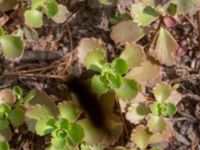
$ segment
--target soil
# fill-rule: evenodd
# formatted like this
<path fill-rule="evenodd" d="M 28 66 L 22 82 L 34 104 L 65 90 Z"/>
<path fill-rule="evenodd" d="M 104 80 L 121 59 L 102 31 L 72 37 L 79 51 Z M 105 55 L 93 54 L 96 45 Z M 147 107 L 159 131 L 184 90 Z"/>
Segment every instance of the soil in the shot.
<path fill-rule="evenodd" d="M 0 58 L 0 85 L 5 82 L 8 87 L 13 87 L 14 85 L 18 85 L 22 87 L 27 91 L 33 88 L 44 91 L 50 95 L 56 97 L 58 101 L 69 98 L 70 92 L 67 86 L 67 80 L 74 78 L 85 79 L 91 76 L 93 73 L 86 70 L 78 61 L 76 48 L 82 37 L 93 37 L 101 39 L 104 42 L 107 49 L 107 55 L 109 60 L 112 60 L 120 54 L 122 47 L 114 44 L 110 37 L 111 26 L 108 19 L 113 16 L 117 8 L 116 6 L 104 8 L 91 8 L 86 2 L 82 1 L 72 5 L 70 0 L 60 0 L 61 3 L 65 4 L 71 13 L 72 13 L 69 19 L 63 24 L 58 24 L 46 19 L 45 24 L 41 29 L 37 29 L 38 37 L 36 40 L 25 40 L 26 48 L 24 56 L 20 61 L 14 62 L 4 59 L 2 55 Z M 184 15 L 180 17 L 180 24 L 170 30 L 175 38 L 182 47 L 178 50 L 177 57 L 178 62 L 176 66 L 170 67 L 163 66 L 163 80 L 173 84 L 179 83 L 180 85 L 179 91 L 185 95 L 181 102 L 178 105 L 176 117 L 171 118 L 175 132 L 174 136 L 169 142 L 162 144 L 163 149 L 168 150 L 200 150 L 200 66 L 200 50 L 198 38 L 198 27 L 195 17 L 191 17 Z M 40 137 L 28 131 L 25 125 L 18 128 L 14 129 L 14 136 L 10 142 L 11 148 L 18 150 L 44 150 L 44 147 L 49 144 L 49 137 Z M 132 1 L 128 0 L 124 1 L 120 0 L 120 12 L 126 11 Z M 139 41 L 144 45 L 150 41 L 152 37 L 150 36 Z M 128 141 L 120 140 L 117 145 L 129 145 Z M 13 19 L 9 24 L 14 24 Z"/>

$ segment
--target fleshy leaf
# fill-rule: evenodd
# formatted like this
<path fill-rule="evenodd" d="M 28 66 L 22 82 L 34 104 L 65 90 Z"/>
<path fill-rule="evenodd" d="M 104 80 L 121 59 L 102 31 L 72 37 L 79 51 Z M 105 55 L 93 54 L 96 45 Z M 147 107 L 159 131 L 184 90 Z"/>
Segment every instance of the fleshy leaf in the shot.
<path fill-rule="evenodd" d="M 171 88 L 169 85 L 163 82 L 158 84 L 153 88 L 153 93 L 156 99 L 159 103 L 162 103 L 167 100 L 167 99 L 170 95 L 172 89 Z"/>
<path fill-rule="evenodd" d="M 130 79 L 134 79 L 135 80 L 141 84 L 146 84 L 147 81 L 150 81 L 154 83 L 154 84 L 158 82 L 161 78 L 161 67 L 153 61 L 152 60 L 148 60 L 143 62 L 142 61 L 141 66 L 136 67 L 132 68 L 126 76 L 126 78 Z"/>
<path fill-rule="evenodd" d="M 49 150 L 55 150 L 60 149 L 58 150 L 63 150 L 67 147 L 65 147 L 67 140 L 66 138 L 57 138 L 53 137 L 51 140 L 52 145 L 53 147 Z M 68 146 L 67 149 L 69 148 Z"/>
<path fill-rule="evenodd" d="M 25 117 L 24 113 L 25 113 L 23 109 L 19 107 L 18 107 L 14 109 L 8 114 L 8 118 L 13 126 L 18 126 L 24 123 Z"/>
<path fill-rule="evenodd" d="M 30 101 L 36 96 L 37 92 L 35 89 L 32 89 L 32 90 L 28 92 L 28 94 L 24 97 L 23 101 L 25 102 L 23 103 L 28 103 Z"/>
<path fill-rule="evenodd" d="M 5 118 L 0 118 L 0 130 L 3 129 L 8 128 L 9 127 L 9 123 L 7 119 L 8 118 L 3 117 Z"/>
<path fill-rule="evenodd" d="M 14 88 L 13 86 L 13 91 L 15 94 L 17 98 L 17 100 L 20 100 L 23 96 L 23 89 L 21 87 L 17 86 L 15 86 Z"/>
<path fill-rule="evenodd" d="M 0 3 L 0 10 L 1 12 L 5 12 L 13 9 L 17 4 L 18 2 L 19 4 L 19 0 L 2 0 L 4 1 Z"/>
<path fill-rule="evenodd" d="M 151 115 L 150 119 L 148 121 L 147 125 L 150 131 L 154 133 L 161 133 L 166 129 L 166 125 L 167 126 L 165 121 L 163 117 L 161 116 L 159 116 Z"/>
<path fill-rule="evenodd" d="M 151 7 L 152 6 L 146 5 L 145 4 L 138 2 L 140 3 L 134 3 L 131 8 L 131 14 L 133 18 L 134 22 L 135 22 L 140 26 L 146 26 L 148 25 L 157 19 L 159 15 L 155 8 Z"/>
<path fill-rule="evenodd" d="M 45 2 L 45 0 L 32 0 L 32 1 L 31 5 L 32 9 L 37 9 L 42 6 Z"/>
<path fill-rule="evenodd" d="M 103 77 L 106 79 L 107 83 L 107 85 L 112 89 L 119 88 L 121 85 L 121 76 L 115 73 L 107 72 L 106 71 Z"/>
<path fill-rule="evenodd" d="M 65 130 L 63 131 L 67 130 L 70 130 L 71 129 L 71 125 L 69 121 L 65 119 L 61 118 L 63 119 L 58 119 L 60 120 L 56 121 L 55 125 L 57 128 L 58 129 Z M 62 137 L 63 139 L 63 134 L 61 134 L 61 136 L 57 135 L 54 137 L 58 136 L 56 137 Z"/>
<path fill-rule="evenodd" d="M 55 119 L 51 118 L 45 118 L 45 119 L 37 121 L 35 128 L 36 131 L 38 135 L 42 136 L 50 133 L 54 130 L 55 130 L 55 121 L 56 123 Z"/>
<path fill-rule="evenodd" d="M 12 132 L 9 127 L 8 128 L 2 129 L 0 129 L 0 141 L 7 141 L 11 140 L 12 136 Z"/>
<path fill-rule="evenodd" d="M 112 67 L 116 73 L 121 74 L 119 75 L 123 75 L 127 73 L 128 71 L 128 66 L 125 60 L 124 60 L 120 58 L 116 59 L 112 62 Z"/>
<path fill-rule="evenodd" d="M 46 4 L 44 8 L 46 9 L 44 9 L 44 13 L 46 14 L 48 18 L 51 18 L 57 14 L 58 10 L 58 5 L 55 1 L 51 1 L 53 2 L 47 3 Z"/>
<path fill-rule="evenodd" d="M 82 112 L 79 107 L 79 105 L 78 107 L 75 103 L 68 101 L 67 102 L 65 101 L 61 103 L 58 105 L 58 106 L 60 114 L 60 117 L 63 118 L 64 118 L 71 122 L 74 122 L 78 119 Z"/>
<path fill-rule="evenodd" d="M 84 135 L 84 131 L 82 127 L 80 125 L 76 124 L 72 124 L 71 128 L 68 132 L 69 137 L 71 140 L 75 145 L 81 143 L 82 139 L 83 141 Z"/>
<path fill-rule="evenodd" d="M 147 128 L 142 125 L 137 126 L 134 130 L 133 130 L 131 135 L 131 139 L 139 148 L 144 149 L 146 148 L 149 143 L 149 141 L 152 135 L 151 132 L 149 132 Z"/>
<path fill-rule="evenodd" d="M 103 50 L 95 50 L 93 51 L 88 53 L 85 59 L 85 61 L 84 65 L 85 65 L 87 69 L 95 70 L 96 71 L 100 71 L 102 69 L 103 65 L 105 62 L 105 54 Z"/>
<path fill-rule="evenodd" d="M 151 106 L 151 112 L 155 115 L 160 116 L 161 114 L 161 104 L 157 102 L 154 102 Z"/>
<path fill-rule="evenodd" d="M 6 113 L 9 113 L 11 111 L 11 107 L 7 104 L 4 103 L 0 104 L 0 114 L 2 114 L 2 115 Z"/>
<path fill-rule="evenodd" d="M 30 9 L 32 10 L 26 10 L 24 14 L 26 24 L 30 25 L 32 27 L 36 28 L 40 28 L 43 24 L 43 16 L 42 12 L 39 11 L 34 9 Z"/>
<path fill-rule="evenodd" d="M 166 66 L 171 66 L 175 64 L 175 54 L 178 47 L 178 45 L 176 41 L 170 33 L 168 30 L 163 27 L 160 27 L 159 33 L 155 36 L 157 36 L 157 40 L 153 41 L 151 47 L 151 54 L 156 58 L 154 59 L 160 60 L 158 61 L 162 64 L 168 65 Z"/>
<path fill-rule="evenodd" d="M 166 102 L 172 103 L 172 104 L 176 105 L 182 100 L 183 96 L 184 95 L 180 93 L 175 90 L 172 90 L 170 95 L 167 99 Z"/>
<path fill-rule="evenodd" d="M 120 56 L 120 58 L 124 59 L 127 63 L 129 68 L 130 68 L 140 65 L 142 61 L 143 63 L 144 59 L 144 52 L 142 47 L 134 43 L 126 43 L 125 49 L 122 52 Z"/>
<path fill-rule="evenodd" d="M 54 22 L 59 23 L 64 23 L 70 15 L 71 14 L 68 10 L 67 7 L 61 4 L 59 4 L 58 7 L 58 11 L 52 18 Z"/>
<path fill-rule="evenodd" d="M 5 90 L 1 90 L 0 93 L 0 104 L 4 103 L 8 104 L 12 106 L 16 101 L 16 98 L 12 90 L 10 89 L 3 89 Z"/>
<path fill-rule="evenodd" d="M 4 56 L 9 59 L 13 59 L 18 58 L 23 55 L 24 49 L 23 42 L 20 37 L 16 36 L 6 35 L 4 35 L 0 37 L 0 41 L 3 51 Z"/>
<path fill-rule="evenodd" d="M 77 53 L 80 63 L 82 63 L 84 66 L 86 63 L 86 58 L 90 52 L 97 50 L 102 50 L 103 48 L 102 44 L 99 40 L 92 38 L 85 38 L 81 39 L 81 40 L 78 47 L 77 46 L 78 53 L 78 55 Z"/>
<path fill-rule="evenodd" d="M 140 27 L 135 23 L 131 20 L 127 20 L 129 21 L 124 21 L 119 23 L 116 25 L 112 27 L 111 35 L 110 35 L 112 40 L 117 44 L 118 43 L 124 44 L 126 42 L 131 42 L 135 41 L 135 42 L 139 40 L 141 38 L 150 31 L 148 30 L 150 29 Z"/>
<path fill-rule="evenodd" d="M 9 146 L 8 142 L 2 141 L 0 141 L 0 149 L 3 150 L 9 150 L 10 149 Z"/>
<path fill-rule="evenodd" d="M 175 14 L 176 16 L 177 10 L 177 5 L 173 3 L 170 3 L 168 7 L 167 6 L 167 11 L 169 14 L 174 16 Z"/>
<path fill-rule="evenodd" d="M 136 124 L 137 124 L 146 117 L 146 116 L 149 112 L 149 109 L 142 103 L 134 103 L 136 104 L 132 104 L 128 109 L 126 113 L 126 119 L 130 122 Z"/>
<path fill-rule="evenodd" d="M 100 93 L 102 94 L 107 92 L 109 89 L 106 83 L 105 79 L 98 75 L 96 75 L 92 77 L 91 83 L 92 89 L 94 89 L 95 92 Z"/>
<path fill-rule="evenodd" d="M 163 103 L 161 106 L 161 112 L 163 116 L 173 116 L 176 112 L 176 106 L 174 104 L 170 103 Z"/>
<path fill-rule="evenodd" d="M 138 83 L 136 81 L 123 78 L 121 81 L 122 81 L 121 86 L 118 88 L 113 90 L 115 91 L 117 96 L 122 99 L 126 100 L 130 100 L 135 97 L 140 89 L 140 87 Z"/>

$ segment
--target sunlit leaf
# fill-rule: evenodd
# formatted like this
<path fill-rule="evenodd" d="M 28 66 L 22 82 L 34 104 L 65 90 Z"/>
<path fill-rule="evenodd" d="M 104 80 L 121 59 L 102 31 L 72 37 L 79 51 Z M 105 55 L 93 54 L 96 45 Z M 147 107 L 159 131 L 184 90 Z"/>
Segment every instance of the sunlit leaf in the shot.
<path fill-rule="evenodd" d="M 65 147 L 67 140 L 66 138 L 57 138 L 53 137 L 52 139 L 51 137 L 51 142 L 53 147 L 49 150 L 64 150 L 65 148 Z M 68 146 L 67 149 L 69 148 Z"/>
<path fill-rule="evenodd" d="M 110 35 L 112 40 L 116 43 L 119 43 L 124 44 L 126 42 L 138 41 L 141 38 L 150 31 L 148 30 L 150 29 L 140 27 L 135 23 L 131 20 L 127 20 L 129 21 L 124 21 L 119 23 L 116 25 L 112 27 L 111 35 Z"/>
<path fill-rule="evenodd" d="M 172 90 L 169 97 L 167 98 L 166 102 L 168 102 L 174 104 L 176 106 L 182 99 L 183 98 L 183 94 L 180 93 L 175 90 Z"/>
<path fill-rule="evenodd" d="M 120 75 L 115 73 L 107 72 L 105 72 L 103 77 L 106 79 L 107 83 L 108 86 L 112 89 L 116 89 L 120 87 L 122 82 L 120 81 L 122 80 Z"/>
<path fill-rule="evenodd" d="M 128 65 L 125 60 L 124 60 L 120 58 L 116 59 L 112 62 L 112 67 L 116 73 L 121 74 L 119 75 L 123 75 L 127 73 L 128 71 Z"/>
<path fill-rule="evenodd" d="M 2 141 L 0 141 L 0 149 L 3 150 L 9 150 L 10 149 L 9 146 L 8 142 Z"/>
<path fill-rule="evenodd" d="M 1 105 L 0 103 L 0 114 L 3 115 L 6 113 L 9 113 L 11 111 L 11 107 L 7 104 L 6 103 L 2 103 Z"/>
<path fill-rule="evenodd" d="M 148 130 L 147 128 L 142 125 L 137 126 L 134 130 L 133 130 L 131 135 L 131 139 L 139 148 L 144 149 L 146 148 L 149 143 L 149 141 L 152 135 Z"/>
<path fill-rule="evenodd" d="M 146 26 L 148 25 L 157 19 L 159 15 L 155 8 L 152 7 L 148 5 L 146 5 L 142 3 L 135 3 L 133 4 L 132 5 L 131 10 L 131 14 L 133 18 L 134 22 L 135 22 L 140 26 Z"/>
<path fill-rule="evenodd" d="M 25 22 L 26 24 L 32 26 L 30 27 L 40 28 L 43 24 L 43 16 L 42 12 L 39 11 L 34 9 L 30 9 L 32 10 L 26 10 L 24 14 L 25 20 Z"/>
<path fill-rule="evenodd" d="M 58 11 L 58 4 L 54 1 L 53 1 L 49 3 L 46 3 L 44 9 L 45 7 L 44 12 L 47 16 L 49 18 L 50 18 L 56 15 Z"/>
<path fill-rule="evenodd" d="M 67 7 L 61 4 L 59 4 L 58 7 L 58 11 L 52 18 L 54 22 L 59 23 L 64 23 L 70 15 L 71 14 L 68 10 Z"/>
<path fill-rule="evenodd" d="M 140 89 L 140 87 L 138 83 L 136 81 L 128 79 L 123 78 L 121 81 L 122 81 L 121 86 L 118 88 L 113 90 L 115 91 L 117 96 L 122 99 L 126 100 L 130 100 L 135 97 Z"/>
<path fill-rule="evenodd" d="M 151 106 L 151 112 L 155 115 L 160 116 L 161 114 L 161 104 L 157 102 L 154 102 Z"/>
<path fill-rule="evenodd" d="M 2 35 L 4 36 L 0 36 L 0 41 L 3 51 L 4 56 L 9 59 L 13 59 L 18 58 L 23 55 L 24 49 L 23 42 L 20 37 L 8 35 Z"/>
<path fill-rule="evenodd" d="M 168 30 L 163 27 L 160 27 L 159 33 L 157 35 L 157 40 L 153 41 L 151 47 L 151 53 L 155 58 L 159 60 L 161 64 L 164 64 L 168 66 L 171 66 L 175 64 L 175 54 L 178 47 L 178 45 L 176 41 L 170 33 Z"/>
<path fill-rule="evenodd" d="M 98 75 L 96 75 L 92 77 L 91 83 L 92 89 L 94 89 L 95 92 L 100 93 L 102 94 L 107 92 L 109 89 L 109 88 L 106 83 L 105 79 Z"/>
<path fill-rule="evenodd" d="M 55 130 L 55 119 L 51 118 L 47 118 L 37 121 L 35 128 L 36 131 L 38 135 L 42 136 L 50 133 L 54 130 Z"/>
<path fill-rule="evenodd" d="M 102 69 L 103 65 L 105 62 L 105 54 L 103 50 L 95 50 L 93 51 L 88 53 L 85 59 L 85 61 L 84 65 L 85 65 L 87 69 L 95 70 L 96 71 L 100 71 Z"/>
<path fill-rule="evenodd" d="M 141 84 L 146 84 L 147 81 L 150 81 L 154 83 L 154 84 L 158 82 L 161 78 L 161 67 L 153 61 L 152 60 L 148 60 L 143 62 L 142 61 L 141 66 L 136 67 L 132 68 L 126 76 L 126 78 L 130 79 L 134 79 L 135 80 Z"/>
<path fill-rule="evenodd" d="M 126 43 L 125 49 L 122 52 L 120 56 L 120 58 L 124 59 L 127 63 L 129 68 L 130 68 L 140 65 L 143 60 L 144 62 L 144 52 L 142 47 L 134 43 Z"/>
<path fill-rule="evenodd" d="M 11 10 L 17 5 L 18 2 L 19 4 L 19 0 L 2 0 L 4 1 L 0 3 L 0 11 L 3 12 Z"/>
<path fill-rule="evenodd" d="M 151 115 L 150 119 L 148 121 L 147 125 L 150 131 L 154 133 L 162 133 L 166 128 L 166 124 L 164 118 L 161 116 L 159 116 Z"/>
<path fill-rule="evenodd" d="M 32 1 L 31 5 L 32 9 L 37 9 L 42 6 L 45 2 L 45 0 L 32 0 Z"/>
<path fill-rule="evenodd" d="M 158 84 L 153 88 L 153 93 L 155 97 L 158 102 L 162 103 L 167 100 L 167 99 L 170 95 L 172 89 L 171 88 L 169 85 L 163 82 Z"/>
<path fill-rule="evenodd" d="M 23 89 L 21 87 L 17 86 L 15 86 L 14 88 L 13 86 L 13 91 L 15 94 L 17 98 L 17 100 L 20 100 L 23 96 Z"/>
<path fill-rule="evenodd" d="M 58 105 L 59 110 L 60 114 L 60 117 L 63 118 L 64 118 L 71 122 L 74 122 L 78 119 L 82 112 L 79 107 L 79 105 L 78 107 L 75 103 L 68 101 L 67 102 L 65 101 L 59 104 Z"/>
<path fill-rule="evenodd" d="M 61 130 L 65 131 L 66 130 L 70 130 L 71 129 L 71 125 L 69 121 L 65 119 L 62 118 L 62 119 L 57 120 L 55 124 L 55 125 L 58 130 L 62 129 Z M 63 139 L 63 134 L 59 134 L 58 136 L 57 132 L 55 138 L 57 136 L 58 137 L 62 137 Z"/>
<path fill-rule="evenodd" d="M 86 58 L 90 52 L 97 50 L 102 50 L 103 48 L 102 44 L 99 40 L 92 38 L 85 38 L 81 39 L 81 40 L 78 47 L 77 48 L 78 52 L 77 56 L 78 54 L 79 62 L 82 63 L 84 65 L 86 62 L 85 63 L 86 59 Z M 98 54 L 101 55 L 103 54 Z M 101 53 L 100 51 L 99 53 Z"/>
<path fill-rule="evenodd" d="M 163 103 L 161 106 L 161 111 L 163 116 L 173 116 L 176 112 L 176 106 L 174 104 L 170 103 Z"/>
<path fill-rule="evenodd" d="M 25 117 L 24 113 L 25 113 L 23 109 L 19 107 L 18 107 L 14 109 L 8 114 L 8 118 L 12 125 L 14 126 L 18 126 L 24 123 Z"/>
<path fill-rule="evenodd" d="M 36 96 L 37 92 L 35 89 L 32 89 L 32 90 L 28 92 L 26 96 L 25 96 L 23 100 L 25 102 L 23 103 L 28 103 L 30 101 Z"/>
<path fill-rule="evenodd" d="M 146 116 L 149 112 L 149 109 L 142 103 L 134 103 L 136 104 L 132 104 L 128 109 L 126 113 L 126 119 L 130 122 L 136 124 L 137 124 L 146 117 Z"/>
<path fill-rule="evenodd" d="M 82 127 L 80 125 L 76 124 L 72 124 L 71 128 L 68 132 L 69 137 L 71 141 L 75 144 L 77 144 L 81 143 L 82 139 L 83 141 L 84 135 L 84 131 Z"/>
<path fill-rule="evenodd" d="M 12 106 L 16 101 L 16 98 L 12 90 L 10 89 L 3 89 L 5 90 L 1 90 L 0 93 L 0 104 L 4 103 L 8 104 Z"/>

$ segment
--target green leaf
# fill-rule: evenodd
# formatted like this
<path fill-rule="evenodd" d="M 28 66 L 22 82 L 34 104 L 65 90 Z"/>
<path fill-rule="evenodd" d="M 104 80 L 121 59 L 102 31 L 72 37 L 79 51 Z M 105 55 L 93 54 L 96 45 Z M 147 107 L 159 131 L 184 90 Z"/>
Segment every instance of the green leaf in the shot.
<path fill-rule="evenodd" d="M 37 9 L 41 7 L 45 2 L 45 0 L 32 0 L 31 8 L 33 9 Z"/>
<path fill-rule="evenodd" d="M 55 121 L 56 123 L 55 119 L 51 118 L 45 118 L 45 119 L 37 121 L 35 128 L 37 134 L 41 136 L 47 135 L 48 134 L 55 130 Z"/>
<path fill-rule="evenodd" d="M 25 22 L 26 24 L 32 26 L 30 27 L 39 28 L 43 25 L 43 16 L 42 12 L 39 11 L 34 9 L 30 9 L 32 10 L 26 10 L 24 14 L 25 20 Z"/>
<path fill-rule="evenodd" d="M 176 106 L 174 104 L 170 103 L 163 103 L 161 106 L 161 112 L 163 116 L 173 116 L 176 112 Z"/>
<path fill-rule="evenodd" d="M 126 100 L 130 100 L 135 97 L 140 89 L 140 88 L 137 82 L 136 81 L 123 78 L 121 81 L 122 81 L 120 88 L 114 89 L 114 92 L 115 90 L 117 96 L 122 99 Z"/>
<path fill-rule="evenodd" d="M 6 35 L 5 34 L 5 33 L 2 27 L 0 27 L 0 36 Z"/>
<path fill-rule="evenodd" d="M 137 126 L 134 130 L 133 130 L 131 135 L 131 139 L 138 147 L 142 149 L 146 149 L 146 148 L 149 143 L 150 139 L 152 135 L 152 133 L 148 131 L 148 129 L 142 125 Z"/>
<path fill-rule="evenodd" d="M 9 113 L 11 111 L 11 107 L 7 104 L 6 103 L 2 103 L 1 105 L 0 103 L 0 113 L 1 115 L 7 113 Z"/>
<path fill-rule="evenodd" d="M 93 90 L 94 88 L 94 91 L 101 94 L 106 93 L 109 89 L 105 80 L 105 79 L 98 75 L 96 75 L 92 77 L 91 84 Z"/>
<path fill-rule="evenodd" d="M 127 73 L 128 71 L 128 66 L 125 60 L 124 60 L 120 58 L 116 59 L 112 62 L 112 67 L 116 73 L 121 74 L 119 75 L 123 75 Z"/>
<path fill-rule="evenodd" d="M 153 88 L 153 93 L 156 99 L 159 103 L 163 103 L 166 99 L 167 101 L 167 99 L 170 95 L 172 89 L 171 88 L 169 85 L 163 82 L 158 84 Z"/>
<path fill-rule="evenodd" d="M 18 107 L 14 109 L 10 112 L 9 111 L 8 118 L 13 126 L 18 126 L 24 123 L 25 118 L 24 113 L 25 113 L 23 109 L 19 107 Z"/>
<path fill-rule="evenodd" d="M 172 15 L 174 15 L 172 16 L 176 15 L 177 11 L 177 5 L 173 3 L 170 3 L 168 7 L 167 8 L 167 12 Z"/>
<path fill-rule="evenodd" d="M 166 125 L 167 126 L 165 121 L 163 117 L 161 116 L 159 116 L 151 115 L 150 119 L 148 121 L 147 125 L 150 131 L 152 131 L 154 133 L 161 133 L 166 129 Z"/>
<path fill-rule="evenodd" d="M 18 86 L 14 86 L 13 91 L 15 94 L 17 98 L 17 100 L 20 100 L 23 96 L 23 89 L 22 88 Z"/>
<path fill-rule="evenodd" d="M 134 68 L 132 67 L 139 66 L 144 60 L 144 54 L 145 56 L 143 49 L 140 45 L 133 43 L 126 43 L 125 49 L 122 52 L 120 56 L 120 58 L 121 58 L 126 61 L 126 64 L 127 62 L 129 68 Z"/>
<path fill-rule="evenodd" d="M 105 80 L 106 78 L 107 84 L 111 89 L 119 88 L 121 85 L 121 76 L 117 74 L 109 72 L 105 72 L 103 76 L 104 78 Z"/>
<path fill-rule="evenodd" d="M 149 150 L 161 150 L 161 149 L 157 147 L 154 147 Z"/>
<path fill-rule="evenodd" d="M 10 59 L 14 59 L 19 57 L 22 56 L 24 49 L 23 42 L 20 37 L 8 35 L 2 35 L 4 36 L 0 36 L 0 42 L 3 50 L 3 54 L 6 58 Z"/>
<path fill-rule="evenodd" d="M 32 90 L 28 92 L 28 94 L 24 97 L 23 102 L 26 103 L 30 102 L 36 95 L 37 93 L 38 92 L 34 89 L 32 89 Z"/>
<path fill-rule="evenodd" d="M 11 140 L 13 134 L 10 128 L 8 127 L 9 128 L 0 129 L 0 141 L 7 141 Z"/>
<path fill-rule="evenodd" d="M 146 26 L 148 25 L 157 19 L 159 15 L 155 8 L 154 8 L 150 6 L 148 6 L 142 3 L 138 2 L 139 3 L 134 3 L 131 8 L 131 14 L 133 18 L 134 22 L 135 22 L 140 26 Z"/>
<path fill-rule="evenodd" d="M 160 116 L 161 114 L 161 104 L 157 102 L 154 102 L 151 106 L 151 112 L 155 115 Z"/>
<path fill-rule="evenodd" d="M 0 104 L 5 103 L 11 105 L 11 106 L 15 104 L 16 100 L 16 98 L 12 90 L 7 88 L 0 91 Z"/>
<path fill-rule="evenodd" d="M 58 105 L 59 110 L 60 114 L 60 117 L 63 118 L 67 119 L 69 122 L 75 122 L 80 116 L 82 112 L 78 106 L 74 103 L 69 101 L 65 102 L 67 101 L 65 101 L 59 104 Z"/>
<path fill-rule="evenodd" d="M 3 150 L 9 150 L 10 149 L 9 146 L 8 142 L 2 141 L 0 141 L 0 149 Z"/>
<path fill-rule="evenodd" d="M 71 14 L 67 8 L 67 7 L 61 4 L 59 4 L 58 7 L 58 11 L 52 18 L 54 22 L 59 23 L 64 23 L 70 15 Z"/>
<path fill-rule="evenodd" d="M 71 125 L 68 120 L 64 119 L 59 119 L 61 120 L 56 121 L 55 126 L 58 128 L 56 129 L 69 130 L 71 129 Z"/>
<path fill-rule="evenodd" d="M 98 0 L 101 4 L 106 5 L 111 5 L 113 0 Z"/>
<path fill-rule="evenodd" d="M 105 63 L 105 54 L 103 50 L 95 50 L 89 53 L 88 54 L 85 59 L 85 65 L 87 69 L 90 69 L 96 71 L 101 71 L 102 68 L 104 63 Z"/>
<path fill-rule="evenodd" d="M 173 36 L 172 36 L 168 30 L 163 27 L 160 27 L 159 33 L 157 35 L 157 40 L 153 41 L 150 50 L 151 54 L 155 57 L 155 59 L 159 60 L 160 63 L 165 65 L 170 66 L 174 65 L 176 61 L 175 60 L 176 50 L 178 49 L 178 45 L 176 41 Z"/>
<path fill-rule="evenodd" d="M 48 18 L 51 18 L 57 14 L 58 10 L 58 5 L 54 0 L 53 2 L 47 3 L 45 5 L 44 13 L 46 14 Z"/>
<path fill-rule="evenodd" d="M 2 117 L 4 118 L 0 118 L 0 129 L 4 129 L 9 127 L 9 123 L 6 117 Z"/>
<path fill-rule="evenodd" d="M 84 135 L 84 131 L 82 127 L 80 125 L 76 124 L 72 124 L 71 128 L 68 132 L 68 135 L 70 139 L 75 145 L 81 143 L 82 139 L 83 141 Z"/>
<path fill-rule="evenodd" d="M 131 20 L 127 20 L 129 21 L 123 21 L 112 27 L 111 35 L 110 35 L 112 40 L 117 44 L 119 43 L 122 44 L 127 43 L 125 42 L 130 42 L 137 41 L 143 37 L 143 36 L 149 32 L 149 29 L 147 28 L 140 27 L 135 23 Z"/>
<path fill-rule="evenodd" d="M 64 150 L 64 148 L 67 142 L 67 139 L 65 138 L 57 138 L 53 137 L 52 139 L 51 137 L 51 142 L 52 146 L 56 149 L 54 150 Z M 67 148 L 67 150 L 68 150 L 68 149 Z"/>

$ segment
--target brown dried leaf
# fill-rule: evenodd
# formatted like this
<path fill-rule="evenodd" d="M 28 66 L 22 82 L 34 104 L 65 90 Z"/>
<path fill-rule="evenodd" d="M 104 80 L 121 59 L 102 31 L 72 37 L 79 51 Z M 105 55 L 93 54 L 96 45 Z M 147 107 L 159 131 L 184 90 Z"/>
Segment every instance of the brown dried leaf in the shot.
<path fill-rule="evenodd" d="M 110 35 L 112 40 L 117 44 L 120 43 L 120 44 L 124 44 L 126 42 L 138 41 L 141 38 L 150 31 L 148 30 L 150 29 L 146 28 L 140 27 L 135 23 L 131 20 L 127 20 L 129 21 L 124 21 L 119 23 L 116 25 L 112 27 L 111 35 Z"/>

